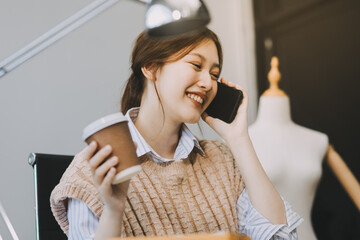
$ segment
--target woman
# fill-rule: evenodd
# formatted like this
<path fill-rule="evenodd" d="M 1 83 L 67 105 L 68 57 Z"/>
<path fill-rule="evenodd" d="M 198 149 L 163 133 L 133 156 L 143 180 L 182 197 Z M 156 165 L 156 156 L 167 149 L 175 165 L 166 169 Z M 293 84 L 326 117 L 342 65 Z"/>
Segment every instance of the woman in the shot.
<path fill-rule="evenodd" d="M 296 228 L 302 220 L 278 194 L 269 180 L 258 160 L 248 134 L 247 115 L 248 97 L 245 91 L 239 86 L 222 79 L 223 83 L 243 91 L 244 98 L 234 121 L 230 125 L 203 112 L 216 95 L 217 85 L 223 62 L 221 45 L 216 35 L 209 28 L 199 31 L 169 39 L 158 40 L 149 38 L 145 33 L 139 35 L 132 53 L 132 73 L 127 83 L 122 100 L 122 112 L 127 116 L 132 137 L 137 146 L 137 154 L 140 159 L 143 170 L 129 182 L 113 186 L 111 182 L 115 175 L 115 167 L 118 162 L 117 157 L 107 158 L 111 153 L 111 147 L 107 146 L 97 151 L 97 143 L 93 142 L 77 155 L 52 194 L 51 201 L 53 212 L 61 227 L 68 235 L 70 239 L 102 239 L 119 236 L 165 235 L 223 231 L 245 233 L 255 239 L 297 239 Z M 187 128 L 184 123 L 197 123 L 201 118 L 226 141 L 227 145 L 217 141 L 198 141 Z"/>

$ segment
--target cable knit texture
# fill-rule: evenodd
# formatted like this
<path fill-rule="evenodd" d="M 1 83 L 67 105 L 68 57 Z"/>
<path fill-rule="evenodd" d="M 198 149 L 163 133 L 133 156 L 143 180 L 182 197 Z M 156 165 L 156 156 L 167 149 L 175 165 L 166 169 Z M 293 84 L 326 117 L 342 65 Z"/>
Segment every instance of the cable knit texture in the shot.
<path fill-rule="evenodd" d="M 143 236 L 185 234 L 204 232 L 215 232 L 221 230 L 228 232 L 238 232 L 238 228 L 236 208 L 236 202 L 244 187 L 239 170 L 228 147 L 220 141 L 199 141 L 205 152 L 205 157 L 193 150 L 188 158 L 181 161 L 162 163 L 156 163 L 145 157 L 141 158 L 142 171 L 130 181 L 130 183 L 122 227 L 122 236 Z M 69 229 L 67 215 L 67 198 L 73 198 L 80 199 L 86 203 L 90 210 L 100 217 L 103 209 L 103 202 L 92 180 L 91 172 L 87 162 L 75 157 L 58 184 L 52 192 L 50 200 L 53 214 L 66 235 Z"/>

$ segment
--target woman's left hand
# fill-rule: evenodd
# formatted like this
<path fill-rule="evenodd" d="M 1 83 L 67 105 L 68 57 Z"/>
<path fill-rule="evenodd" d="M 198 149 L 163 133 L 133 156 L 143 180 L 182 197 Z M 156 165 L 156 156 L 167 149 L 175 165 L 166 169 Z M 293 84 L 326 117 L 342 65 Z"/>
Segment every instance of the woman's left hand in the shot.
<path fill-rule="evenodd" d="M 241 86 L 228 81 L 223 78 L 222 77 L 221 82 L 229 86 L 237 89 L 243 91 L 243 99 L 241 104 L 238 109 L 235 119 L 229 124 L 219 119 L 209 116 L 205 111 L 202 115 L 202 119 L 221 136 L 224 140 L 228 142 L 230 140 L 234 138 L 240 137 L 248 134 L 248 96 L 244 89 Z"/>

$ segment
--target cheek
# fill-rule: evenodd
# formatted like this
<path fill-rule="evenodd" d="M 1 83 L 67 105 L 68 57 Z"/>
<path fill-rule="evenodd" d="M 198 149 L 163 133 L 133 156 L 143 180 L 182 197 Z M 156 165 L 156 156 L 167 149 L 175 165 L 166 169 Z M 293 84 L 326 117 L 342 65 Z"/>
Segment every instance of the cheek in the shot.
<path fill-rule="evenodd" d="M 218 89 L 217 81 L 213 81 L 212 89 L 210 93 L 209 92 L 209 96 L 211 96 L 211 101 L 214 99 Z"/>
<path fill-rule="evenodd" d="M 176 81 L 177 79 L 173 77 L 169 78 L 164 80 L 166 81 L 158 82 L 158 88 L 159 94 L 161 97 L 163 106 L 164 105 L 173 104 L 178 101 L 182 98 L 184 94 L 182 90 L 182 87 L 179 83 L 179 81 Z M 160 79 L 163 80 L 165 79 Z"/>
<path fill-rule="evenodd" d="M 185 87 L 188 85 L 193 84 L 193 83 L 196 79 L 196 74 L 190 69 L 185 66 L 181 65 L 179 66 L 174 64 L 174 65 L 169 66 L 165 69 L 163 70 L 161 76 L 160 74 L 159 78 L 161 81 L 164 88 L 171 89 L 175 90 L 175 89 L 179 91 L 180 89 Z"/>
<path fill-rule="evenodd" d="M 217 92 L 217 82 L 214 81 L 214 84 L 213 84 L 211 92 L 208 93 L 207 99 L 207 103 L 205 107 L 208 107 L 215 97 L 215 96 Z"/>

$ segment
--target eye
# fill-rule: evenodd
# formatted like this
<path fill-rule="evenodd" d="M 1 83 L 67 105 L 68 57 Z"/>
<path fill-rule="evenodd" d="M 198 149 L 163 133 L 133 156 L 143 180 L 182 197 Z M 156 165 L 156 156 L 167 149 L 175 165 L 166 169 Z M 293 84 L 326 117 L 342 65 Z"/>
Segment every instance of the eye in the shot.
<path fill-rule="evenodd" d="M 219 79 L 219 75 L 217 74 L 210 73 L 212 74 L 210 74 L 212 79 L 213 80 L 217 81 Z"/>
<path fill-rule="evenodd" d="M 192 62 L 189 64 L 193 65 L 196 70 L 201 70 L 202 67 L 201 64 L 193 63 Z"/>
<path fill-rule="evenodd" d="M 219 71 L 215 70 L 214 71 L 210 71 L 210 73 L 211 79 L 217 81 L 218 80 L 220 76 L 218 75 L 220 75 Z"/>

